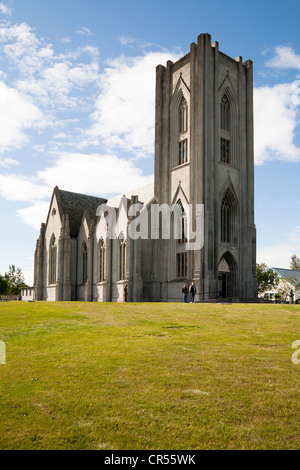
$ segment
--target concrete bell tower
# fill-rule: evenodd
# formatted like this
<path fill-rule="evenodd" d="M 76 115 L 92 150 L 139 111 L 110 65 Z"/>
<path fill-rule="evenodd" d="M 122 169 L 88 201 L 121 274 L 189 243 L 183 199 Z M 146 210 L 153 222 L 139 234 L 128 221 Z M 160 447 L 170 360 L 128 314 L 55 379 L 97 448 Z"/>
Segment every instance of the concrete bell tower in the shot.
<path fill-rule="evenodd" d="M 200 34 L 197 44 L 192 43 L 188 54 L 175 63 L 169 61 L 165 66 L 159 65 L 156 70 L 155 170 L 155 194 L 157 203 L 170 205 L 179 202 L 193 205 L 204 204 L 204 246 L 199 250 L 185 251 L 184 244 L 163 239 L 157 244 L 156 261 L 156 273 L 161 285 L 160 300 L 171 301 L 181 297 L 181 286 L 186 281 L 194 281 L 197 288 L 196 300 L 227 298 L 248 300 L 256 298 L 256 230 L 254 222 L 254 165 L 253 142 L 253 64 L 251 60 L 243 61 L 242 56 L 232 59 L 220 51 L 217 42 L 212 43 L 210 34 Z"/>

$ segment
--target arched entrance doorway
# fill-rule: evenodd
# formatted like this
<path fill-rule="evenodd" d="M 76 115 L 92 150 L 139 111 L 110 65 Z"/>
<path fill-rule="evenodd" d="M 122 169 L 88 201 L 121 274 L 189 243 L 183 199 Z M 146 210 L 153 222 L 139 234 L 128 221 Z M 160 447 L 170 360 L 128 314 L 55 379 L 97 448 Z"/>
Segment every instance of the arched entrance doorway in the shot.
<path fill-rule="evenodd" d="M 218 270 L 218 290 L 220 298 L 227 298 L 236 296 L 236 289 L 237 269 L 237 265 L 236 261 L 230 252 L 226 252 L 222 257 L 219 263 Z"/>

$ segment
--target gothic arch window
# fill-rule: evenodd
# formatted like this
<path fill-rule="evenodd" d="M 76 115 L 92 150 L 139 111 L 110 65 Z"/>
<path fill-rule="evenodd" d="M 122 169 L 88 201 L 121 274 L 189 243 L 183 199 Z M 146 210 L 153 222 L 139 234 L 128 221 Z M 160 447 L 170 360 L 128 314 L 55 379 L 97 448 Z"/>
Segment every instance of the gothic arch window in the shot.
<path fill-rule="evenodd" d="M 125 239 L 120 239 L 119 254 L 119 279 L 121 280 L 125 280 L 126 272 L 126 244 Z"/>
<path fill-rule="evenodd" d="M 50 242 L 49 264 L 49 285 L 54 284 L 56 283 L 57 263 L 57 242 L 55 236 L 53 235 Z"/>
<path fill-rule="evenodd" d="M 234 197 L 231 191 L 228 188 L 222 200 L 220 210 L 220 241 L 223 243 L 232 243 L 234 240 L 234 234 L 235 226 L 234 226 L 236 215 L 236 202 Z"/>
<path fill-rule="evenodd" d="M 179 228 L 179 232 L 177 236 L 176 261 L 176 278 L 187 278 L 187 252 L 185 248 L 186 238 L 186 216 L 181 200 L 179 200 L 176 205 L 178 208 L 179 213 L 177 215 Z"/>
<path fill-rule="evenodd" d="M 189 121 L 190 121 L 189 115 L 190 105 L 190 91 L 181 78 L 180 77 L 170 104 L 170 170 L 171 170 L 189 162 L 190 127 Z"/>
<path fill-rule="evenodd" d="M 226 94 L 225 94 L 222 99 L 221 102 L 220 111 L 220 115 L 221 123 L 220 121 L 221 129 L 228 131 L 230 131 L 230 106 L 228 98 Z"/>
<path fill-rule="evenodd" d="M 221 227 L 221 242 L 228 243 L 230 242 L 230 228 L 231 210 L 230 203 L 227 195 L 224 196 L 221 206 L 221 221 L 220 219 Z"/>
<path fill-rule="evenodd" d="M 81 251 L 82 263 L 82 284 L 84 284 L 87 282 L 88 276 L 88 253 L 87 246 L 85 242 L 83 242 Z"/>
<path fill-rule="evenodd" d="M 220 104 L 220 162 L 227 164 L 232 164 L 232 145 L 231 126 L 232 128 L 231 121 L 231 108 L 229 99 L 226 93 L 222 97 Z"/>
<path fill-rule="evenodd" d="M 187 221 L 186 220 L 186 215 L 180 199 L 177 204 L 180 206 L 180 212 L 181 210 L 180 219 L 180 231 L 178 241 L 179 244 L 183 244 L 186 243 L 186 225 Z"/>
<path fill-rule="evenodd" d="M 179 133 L 181 133 L 187 131 L 188 125 L 188 106 L 186 101 L 184 97 L 181 100 L 179 108 Z"/>
<path fill-rule="evenodd" d="M 184 97 L 182 97 L 179 107 L 179 124 L 178 147 L 178 160 L 177 165 L 182 165 L 188 161 L 188 141 L 187 137 L 188 123 L 188 106 L 186 101 Z"/>
<path fill-rule="evenodd" d="M 99 243 L 99 282 L 104 282 L 105 274 L 105 245 L 103 239 L 101 239 Z"/>

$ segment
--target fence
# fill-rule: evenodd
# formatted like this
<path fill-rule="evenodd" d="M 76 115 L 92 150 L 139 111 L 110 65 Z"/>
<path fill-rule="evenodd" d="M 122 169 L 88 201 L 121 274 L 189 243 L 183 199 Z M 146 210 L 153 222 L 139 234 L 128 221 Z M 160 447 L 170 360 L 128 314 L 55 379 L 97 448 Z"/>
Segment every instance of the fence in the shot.
<path fill-rule="evenodd" d="M 21 296 L 19 295 L 0 295 L 0 301 L 17 301 L 21 300 Z"/>

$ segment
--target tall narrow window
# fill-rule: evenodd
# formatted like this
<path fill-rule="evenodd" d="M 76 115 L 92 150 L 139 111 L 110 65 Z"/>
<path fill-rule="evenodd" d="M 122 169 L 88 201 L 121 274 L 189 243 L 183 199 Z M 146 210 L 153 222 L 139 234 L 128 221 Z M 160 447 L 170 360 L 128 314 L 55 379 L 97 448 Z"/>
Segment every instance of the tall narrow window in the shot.
<path fill-rule="evenodd" d="M 228 131 L 230 131 L 230 107 L 228 97 L 225 95 L 224 95 L 221 101 L 220 112 L 220 121 L 221 119 L 220 125 L 221 129 Z"/>
<path fill-rule="evenodd" d="M 231 211 L 231 207 L 229 199 L 227 194 L 226 194 L 223 199 L 221 206 L 220 220 L 221 232 L 221 242 L 228 243 L 230 242 L 230 227 Z"/>
<path fill-rule="evenodd" d="M 231 153 L 231 113 L 229 100 L 226 94 L 222 98 L 220 105 L 220 162 L 228 164 L 232 164 Z"/>
<path fill-rule="evenodd" d="M 187 277 L 187 253 L 185 252 L 183 253 L 177 253 L 177 278 Z"/>
<path fill-rule="evenodd" d="M 178 200 L 177 204 L 175 217 L 176 219 L 174 222 L 178 228 L 174 227 L 175 230 L 174 235 L 177 239 L 176 260 L 176 274 L 177 278 L 187 277 L 187 254 L 185 245 L 186 241 L 186 222 L 187 224 L 186 215 L 181 200 Z"/>
<path fill-rule="evenodd" d="M 105 272 L 105 248 L 104 241 L 102 240 L 100 240 L 99 245 L 99 282 L 104 282 Z"/>
<path fill-rule="evenodd" d="M 180 141 L 179 144 L 178 161 L 178 165 L 179 165 L 183 164 L 187 162 L 187 139 Z"/>
<path fill-rule="evenodd" d="M 178 203 L 180 206 L 181 211 L 180 230 L 180 237 L 178 241 L 179 244 L 183 244 L 186 243 L 186 216 L 183 208 L 180 202 Z"/>
<path fill-rule="evenodd" d="M 51 239 L 50 246 L 49 265 L 49 284 L 55 284 L 56 282 L 57 261 L 57 244 L 55 236 L 53 235 Z"/>
<path fill-rule="evenodd" d="M 229 164 L 230 160 L 230 142 L 228 139 L 222 138 L 220 140 L 220 158 L 221 162 Z"/>
<path fill-rule="evenodd" d="M 178 126 L 177 149 L 177 154 L 176 161 L 174 161 L 176 167 L 177 166 L 184 164 L 188 161 L 188 105 L 186 100 L 182 95 L 179 104 L 179 108 L 177 108 L 178 116 Z"/>
<path fill-rule="evenodd" d="M 188 108 L 186 100 L 183 97 L 180 104 L 179 113 L 179 132 L 181 133 L 187 131 L 188 125 Z"/>
<path fill-rule="evenodd" d="M 120 251 L 119 270 L 119 276 L 120 280 L 125 280 L 126 270 L 126 243 L 124 239 L 120 241 Z"/>
<path fill-rule="evenodd" d="M 82 246 L 82 284 L 84 284 L 87 282 L 88 276 L 88 268 L 87 270 L 88 262 L 88 252 L 87 247 L 85 241 Z"/>

